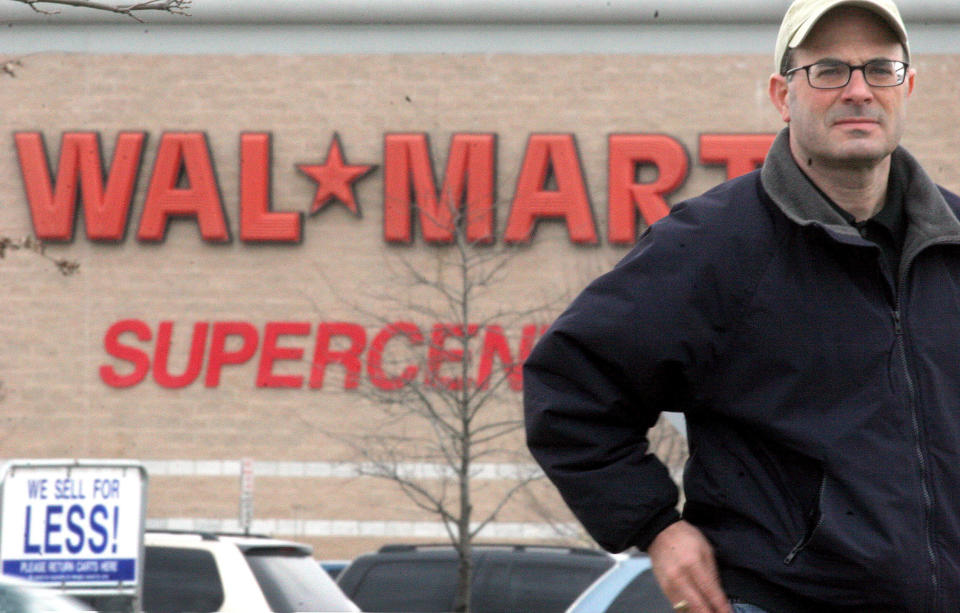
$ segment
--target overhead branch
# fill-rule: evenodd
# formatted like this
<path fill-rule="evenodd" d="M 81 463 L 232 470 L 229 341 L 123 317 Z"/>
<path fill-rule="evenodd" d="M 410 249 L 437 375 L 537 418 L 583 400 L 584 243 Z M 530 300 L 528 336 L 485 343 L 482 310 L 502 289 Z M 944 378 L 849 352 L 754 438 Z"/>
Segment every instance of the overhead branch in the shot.
<path fill-rule="evenodd" d="M 37 13 L 48 15 L 60 14 L 59 10 L 48 9 L 38 5 L 57 5 L 91 9 L 122 14 L 142 23 L 144 21 L 138 17 L 137 13 L 147 11 L 160 11 L 178 15 L 188 16 L 192 0 L 146 0 L 132 4 L 125 4 L 121 5 L 99 2 L 92 0 L 12 0 L 29 6 Z"/>
<path fill-rule="evenodd" d="M 54 264 L 62 275 L 69 276 L 77 272 L 80 266 L 78 262 L 61 258 L 56 258 L 52 257 L 46 253 L 46 247 L 43 242 L 31 236 L 20 238 L 12 238 L 4 236 L 0 236 L 0 259 L 5 258 L 7 251 L 25 250 L 36 254 L 48 260 Z"/>

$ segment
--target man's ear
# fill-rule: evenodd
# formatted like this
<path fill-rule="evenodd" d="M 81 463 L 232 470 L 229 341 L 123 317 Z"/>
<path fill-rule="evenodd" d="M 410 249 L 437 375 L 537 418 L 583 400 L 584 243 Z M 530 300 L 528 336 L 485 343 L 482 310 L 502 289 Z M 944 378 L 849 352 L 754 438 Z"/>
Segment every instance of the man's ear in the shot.
<path fill-rule="evenodd" d="M 916 70 L 913 68 L 909 68 L 906 79 L 907 85 L 907 97 L 913 92 L 915 86 Z"/>
<path fill-rule="evenodd" d="M 788 101 L 788 85 L 786 77 L 778 73 L 771 74 L 769 85 L 769 97 L 779 112 L 783 121 L 789 123 L 790 119 L 790 111 Z"/>

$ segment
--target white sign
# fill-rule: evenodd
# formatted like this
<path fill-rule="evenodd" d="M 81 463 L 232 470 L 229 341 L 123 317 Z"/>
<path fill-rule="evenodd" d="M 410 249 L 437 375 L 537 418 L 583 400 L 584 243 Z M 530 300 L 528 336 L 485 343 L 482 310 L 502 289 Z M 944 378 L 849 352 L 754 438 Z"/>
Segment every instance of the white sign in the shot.
<path fill-rule="evenodd" d="M 13 461 L 5 467 L 0 492 L 2 515 L 0 519 L 0 558 L 3 574 L 29 580 L 64 585 L 127 585 L 136 588 L 141 570 L 141 553 L 145 511 L 146 472 L 138 462 L 47 460 L 43 461 Z"/>

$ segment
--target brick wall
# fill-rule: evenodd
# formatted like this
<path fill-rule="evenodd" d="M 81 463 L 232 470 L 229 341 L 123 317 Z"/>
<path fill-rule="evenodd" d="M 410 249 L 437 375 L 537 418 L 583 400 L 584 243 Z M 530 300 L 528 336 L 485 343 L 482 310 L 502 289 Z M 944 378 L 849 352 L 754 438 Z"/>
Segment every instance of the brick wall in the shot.
<path fill-rule="evenodd" d="M 295 537 L 318 546 L 318 557 L 349 557 L 388 541 L 443 540 L 434 519 L 403 498 L 391 483 L 344 473 L 363 459 L 330 432 L 365 433 L 382 417 L 375 400 L 361 391 L 343 390 L 343 370 L 331 365 L 323 389 L 257 387 L 258 357 L 223 368 L 218 386 L 204 386 L 205 368 L 194 383 L 174 390 L 158 385 L 151 376 L 127 389 L 108 386 L 100 375 L 101 365 L 129 373 L 131 365 L 106 353 L 104 336 L 120 320 L 140 320 L 150 329 L 152 340 L 123 337 L 152 356 L 161 322 L 173 322 L 173 338 L 167 367 L 182 374 L 188 362 L 190 335 L 196 322 L 248 322 L 262 337 L 269 321 L 309 323 L 309 335 L 283 337 L 279 345 L 303 349 L 302 359 L 276 361 L 275 375 L 308 377 L 318 322 L 353 322 L 366 329 L 368 342 L 386 321 L 414 320 L 427 331 L 438 320 L 403 308 L 408 289 L 401 282 L 402 261 L 429 269 L 440 250 L 419 240 L 408 246 L 388 245 L 383 240 L 383 137 L 403 131 L 429 134 L 436 174 L 441 177 L 451 136 L 455 133 L 496 133 L 497 227 L 504 226 L 530 134 L 573 133 L 601 243 L 595 246 L 571 245 L 564 224 L 541 220 L 530 244 L 512 247 L 511 263 L 494 293 L 477 301 L 485 311 L 547 307 L 506 328 L 514 352 L 522 324 L 545 324 L 588 281 L 618 260 L 627 250 L 606 243 L 607 136 L 617 133 L 666 134 L 684 145 L 690 161 L 687 179 L 669 196 L 670 203 L 703 191 L 725 177 L 723 168 L 698 163 L 698 138 L 701 133 L 776 133 L 781 123 L 765 94 L 770 60 L 765 56 L 584 56 L 416 55 L 339 56 L 170 56 L 44 54 L 22 57 L 15 76 L 0 75 L 0 236 L 21 237 L 33 232 L 13 137 L 15 132 L 43 133 L 50 164 L 59 161 L 60 135 L 73 130 L 98 132 L 105 160 L 110 161 L 116 135 L 124 130 L 148 134 L 125 239 L 116 243 L 93 243 L 85 237 L 81 213 L 73 242 L 48 246 L 47 255 L 80 263 L 79 273 L 62 277 L 44 257 L 9 251 L 0 263 L 0 438 L 5 458 L 118 457 L 147 461 L 156 471 L 150 481 L 148 516 L 157 525 L 229 527 L 237 518 L 240 458 L 253 458 L 257 463 L 254 516 L 267 531 Z M 135 238 L 157 151 L 165 132 L 204 132 L 232 242 L 209 245 L 192 219 L 171 220 L 162 243 L 144 245 Z M 958 57 L 918 57 L 918 88 L 912 102 L 907 144 L 935 179 L 951 189 L 960 189 L 952 66 L 960 64 Z M 239 151 L 241 133 L 266 132 L 271 135 L 272 210 L 303 212 L 300 244 L 254 245 L 239 241 Z M 571 519 L 548 484 L 538 482 L 501 512 L 490 533 L 492 540 L 577 540 Z M 309 213 L 318 185 L 296 169 L 296 164 L 322 164 L 335 133 L 348 164 L 378 166 L 354 185 L 360 216 L 333 202 L 314 214 Z M 487 463 L 528 466 L 519 432 L 501 441 Z M 490 510 L 512 482 L 496 478 L 478 481 L 479 510 Z M 520 417 L 520 394 L 506 390 L 494 405 L 499 416 Z"/>

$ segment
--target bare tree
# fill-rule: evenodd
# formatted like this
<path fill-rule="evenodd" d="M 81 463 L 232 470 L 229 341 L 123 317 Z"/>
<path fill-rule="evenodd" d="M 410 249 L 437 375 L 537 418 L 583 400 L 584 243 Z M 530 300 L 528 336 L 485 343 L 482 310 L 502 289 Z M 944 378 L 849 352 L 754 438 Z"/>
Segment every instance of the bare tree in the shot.
<path fill-rule="evenodd" d="M 422 334 L 417 329 L 398 331 L 407 342 L 391 343 L 391 359 L 383 355 L 385 372 L 402 373 L 385 386 L 364 382 L 358 392 L 367 400 L 375 417 L 364 432 L 326 432 L 358 454 L 360 475 L 392 481 L 416 507 L 440 519 L 459 558 L 455 611 L 470 612 L 473 541 L 531 481 L 543 478 L 524 448 L 520 394 L 508 387 L 519 385 L 520 351 L 509 361 L 493 368 L 489 349 L 484 366 L 481 347 L 490 332 L 500 339 L 521 323 L 537 320 L 537 330 L 547 322 L 556 301 L 535 299 L 533 307 L 514 307 L 515 298 L 504 295 L 502 283 L 520 248 L 474 242 L 467 238 L 465 216 L 454 206 L 451 215 L 442 215 L 450 237 L 448 244 L 432 246 L 429 252 L 403 253 L 389 266 L 403 288 L 369 294 L 365 305 L 350 304 L 350 308 L 375 321 L 390 325 L 383 313 L 399 313 L 437 323 L 432 333 Z M 481 469 L 511 467 L 513 474 L 497 475 L 498 491 L 485 493 L 482 505 L 475 506 L 479 489 L 494 486 L 477 478 Z"/>

